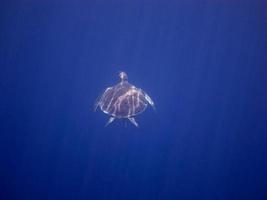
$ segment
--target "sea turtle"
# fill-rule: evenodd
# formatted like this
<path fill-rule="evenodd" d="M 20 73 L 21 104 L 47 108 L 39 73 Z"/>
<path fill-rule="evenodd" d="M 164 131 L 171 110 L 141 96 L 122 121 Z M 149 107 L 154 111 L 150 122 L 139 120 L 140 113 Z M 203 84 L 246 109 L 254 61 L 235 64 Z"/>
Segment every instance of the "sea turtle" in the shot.
<path fill-rule="evenodd" d="M 105 113 L 111 116 L 108 121 L 106 125 L 110 124 L 112 122 L 117 118 L 118 119 L 126 118 L 137 127 L 139 127 L 133 116 L 140 114 L 146 109 L 148 104 L 149 104 L 155 109 L 154 103 L 150 97 L 141 89 L 136 87 L 128 82 L 128 78 L 126 72 L 119 72 L 120 82 L 112 87 L 108 87 L 104 92 L 97 100 L 95 104 L 95 111 L 98 107 Z"/>

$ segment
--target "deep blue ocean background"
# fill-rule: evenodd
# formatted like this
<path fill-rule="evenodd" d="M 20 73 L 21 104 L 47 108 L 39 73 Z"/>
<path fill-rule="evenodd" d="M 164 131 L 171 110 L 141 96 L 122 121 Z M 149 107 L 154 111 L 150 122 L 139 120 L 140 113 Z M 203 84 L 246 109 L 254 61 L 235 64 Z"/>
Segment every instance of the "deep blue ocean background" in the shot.
<path fill-rule="evenodd" d="M 119 200 L 235 200 L 240 199 L 267 200 L 267 194 L 267 2 L 262 0 L 142 0 L 131 1 L 121 0 L 78 0 L 74 1 L 52 0 L 5 0 L 0 2 L 0 200 L 88 200 L 110 199 Z M 118 73 L 121 69 L 127 73 L 132 84 L 143 89 L 149 94 L 156 104 L 156 113 L 150 108 L 136 118 L 140 128 L 134 127 L 128 120 L 117 120 L 105 128 L 108 116 L 100 111 L 94 112 L 93 108 L 95 100 L 105 88 L 119 82 Z"/>

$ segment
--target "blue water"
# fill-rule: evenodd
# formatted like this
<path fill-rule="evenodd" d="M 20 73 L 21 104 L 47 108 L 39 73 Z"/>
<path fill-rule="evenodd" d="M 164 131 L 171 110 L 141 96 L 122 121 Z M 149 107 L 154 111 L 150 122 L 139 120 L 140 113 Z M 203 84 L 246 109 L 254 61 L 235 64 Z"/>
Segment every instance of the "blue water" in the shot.
<path fill-rule="evenodd" d="M 178 200 L 201 199 L 206 200 L 267 199 L 267 94 L 266 90 L 267 80 L 267 4 L 259 0 L 214 0 L 195 0 L 165 1 L 161 0 L 127 1 L 119 0 L 61 1 L 22 0 L 18 1 L 1 1 L 0 12 L 0 191 L 0 200 L 39 200 L 79 199 L 149 200 Z M 116 84 L 119 80 L 117 73 L 121 70 L 127 72 L 130 82 L 146 91 L 156 103 L 156 113 L 150 108 L 136 118 L 140 128 L 134 127 L 129 121 L 117 120 L 105 128 L 108 116 L 100 111 L 93 112 L 94 101 L 106 87 Z"/>

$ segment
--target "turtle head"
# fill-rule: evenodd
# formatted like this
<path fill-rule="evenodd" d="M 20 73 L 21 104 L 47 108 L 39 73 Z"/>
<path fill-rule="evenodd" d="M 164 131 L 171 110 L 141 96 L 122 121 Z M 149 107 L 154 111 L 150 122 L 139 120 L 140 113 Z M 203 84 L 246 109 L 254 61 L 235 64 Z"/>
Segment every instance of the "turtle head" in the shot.
<path fill-rule="evenodd" d="M 126 73 L 122 71 L 120 73 L 119 71 L 119 76 L 122 82 L 123 81 L 127 81 L 128 79 L 128 77 Z"/>

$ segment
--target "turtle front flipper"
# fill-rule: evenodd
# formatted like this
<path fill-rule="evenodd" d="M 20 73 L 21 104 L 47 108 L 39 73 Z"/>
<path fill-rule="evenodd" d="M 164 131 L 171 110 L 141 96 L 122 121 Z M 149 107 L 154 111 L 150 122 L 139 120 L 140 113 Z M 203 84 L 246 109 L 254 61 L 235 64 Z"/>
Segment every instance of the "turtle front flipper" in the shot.
<path fill-rule="evenodd" d="M 137 127 L 138 127 L 138 123 L 136 122 L 134 118 L 128 117 L 130 118 L 128 118 L 131 123 L 132 123 Z"/>
<path fill-rule="evenodd" d="M 108 121 L 105 126 L 107 126 L 115 120 L 115 118 L 114 117 L 110 117 Z"/>
<path fill-rule="evenodd" d="M 151 105 L 154 110 L 156 110 L 155 105 L 151 98 L 150 98 L 148 94 L 147 94 L 143 91 L 146 101 Z"/>
<path fill-rule="evenodd" d="M 104 95 L 100 94 L 102 95 L 99 95 L 95 101 L 94 106 L 94 111 L 96 111 L 99 106 L 101 102 L 102 96 Z"/>
<path fill-rule="evenodd" d="M 99 105 L 100 107 L 102 103 L 103 105 L 102 101 L 103 97 L 109 92 L 111 91 L 112 87 L 108 87 L 104 92 L 103 94 L 99 95 L 95 101 L 94 107 L 94 111 L 96 111 Z"/>

